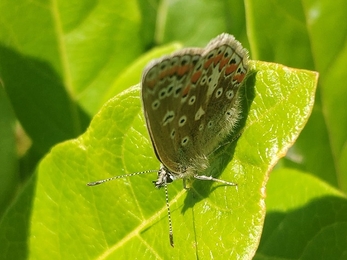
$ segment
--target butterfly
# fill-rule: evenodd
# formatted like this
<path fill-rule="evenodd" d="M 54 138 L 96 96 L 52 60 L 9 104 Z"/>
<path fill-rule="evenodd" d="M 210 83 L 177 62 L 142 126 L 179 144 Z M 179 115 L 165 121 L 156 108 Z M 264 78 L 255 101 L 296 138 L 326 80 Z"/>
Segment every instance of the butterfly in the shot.
<path fill-rule="evenodd" d="M 171 246 L 174 246 L 172 224 L 170 213 L 167 185 L 177 179 L 183 179 L 185 188 L 185 181 L 189 179 L 207 180 L 219 182 L 233 187 L 237 184 L 201 174 L 209 165 L 209 157 L 215 150 L 219 148 L 226 136 L 233 132 L 241 117 L 239 89 L 243 86 L 249 70 L 247 50 L 231 35 L 224 33 L 215 38 L 204 48 L 186 48 L 152 61 L 145 67 L 141 81 L 142 89 L 141 93 L 144 115 L 148 132 L 156 155 L 161 164 L 157 174 L 157 179 L 153 184 L 158 188 L 165 187 L 169 224 L 169 238 Z M 86 184 L 93 186 L 116 179 L 152 172 L 152 170 L 117 176 Z"/>

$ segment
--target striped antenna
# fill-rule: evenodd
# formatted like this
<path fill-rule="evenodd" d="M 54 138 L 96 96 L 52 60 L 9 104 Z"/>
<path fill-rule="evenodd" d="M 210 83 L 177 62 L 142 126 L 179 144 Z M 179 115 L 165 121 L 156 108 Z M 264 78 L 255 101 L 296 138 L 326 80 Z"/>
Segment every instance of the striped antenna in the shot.
<path fill-rule="evenodd" d="M 87 183 L 87 186 L 95 186 L 101 184 L 114 180 L 122 178 L 130 177 L 138 175 L 150 173 L 155 172 L 157 172 L 157 170 L 148 170 L 146 171 L 138 172 L 134 173 L 121 175 L 112 177 L 105 179 L 92 182 Z"/>

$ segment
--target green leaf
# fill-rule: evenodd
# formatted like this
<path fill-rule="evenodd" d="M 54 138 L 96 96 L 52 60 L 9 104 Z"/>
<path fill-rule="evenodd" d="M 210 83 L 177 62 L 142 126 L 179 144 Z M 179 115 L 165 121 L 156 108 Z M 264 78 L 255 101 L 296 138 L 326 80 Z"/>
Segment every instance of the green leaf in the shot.
<path fill-rule="evenodd" d="M 346 259 L 347 228 L 347 199 L 345 195 L 318 179 L 308 174 L 298 171 L 284 168 L 273 172 L 267 186 L 267 192 L 268 196 L 266 200 L 267 210 L 262 239 L 255 258 L 253 259 Z"/>
<path fill-rule="evenodd" d="M 0 148 L 0 166 L 1 164 L 0 177 L 1 180 L 0 185 L 0 219 L 15 193 L 16 187 L 16 183 L 19 179 L 17 157 L 17 150 L 14 131 L 15 127 L 15 117 L 10 105 L 10 103 L 2 86 L 0 85 Z"/>
<path fill-rule="evenodd" d="M 293 67 L 320 71 L 320 80 L 312 115 L 295 143 L 276 167 L 289 166 L 312 174 L 347 192 L 347 160 L 346 131 L 347 113 L 345 107 L 346 87 L 344 81 L 347 64 L 345 40 L 347 25 L 344 21 L 347 1 L 312 0 L 294 1 L 241 0 L 191 1 L 182 0 L 168 1 L 121 1 L 117 0 L 89 1 L 72 1 L 60 0 L 52 2 L 15 1 L 3 0 L 1 4 L 0 27 L 0 84 L 4 87 L 12 109 L 23 127 L 32 139 L 33 144 L 23 159 L 15 155 L 18 139 L 14 139 L 13 117 L 1 98 L 1 157 L 2 161 L 0 201 L 11 201 L 11 196 L 23 188 L 19 178 L 29 175 L 43 155 L 51 146 L 68 138 L 75 138 L 83 132 L 90 117 L 94 116 L 105 99 L 125 88 L 132 85 L 140 79 L 137 73 L 131 80 L 130 71 L 135 60 L 146 51 L 157 45 L 179 41 L 186 46 L 203 46 L 213 37 L 224 31 L 232 34 L 246 46 L 250 46 L 250 56 L 255 59 L 284 64 Z M 1 249 L 1 259 L 4 247 L 20 258 L 26 258 L 33 245 L 28 245 L 32 221 L 37 221 L 37 216 L 31 220 L 31 208 L 36 187 L 34 178 L 25 188 L 25 193 L 20 196 L 6 218 L 12 224 L 7 227 L 13 227 L 13 231 L 7 233 L 5 245 Z M 205 196 L 194 196 L 198 204 L 209 196 L 207 188 L 193 187 Z M 253 144 L 263 140 L 261 136 L 253 138 Z M 233 175 L 229 179 L 224 172 L 219 178 L 234 180 Z M 156 198 L 163 202 L 162 190 Z M 81 108 L 89 113 L 85 121 L 83 113 Z M 144 165 L 134 167 L 136 171 L 144 169 Z M 341 236 L 336 242 L 346 244 Z M 297 233 L 292 233 L 292 240 L 297 239 Z M 51 248 L 46 244 L 45 248 L 47 252 Z M 149 183 L 149 192 L 154 192 Z M 0 208 L 5 213 L 8 208 Z M 104 175 L 118 174 L 109 172 Z M 219 162 L 217 154 L 214 160 Z M 150 146 L 148 151 L 152 154 Z"/>
<path fill-rule="evenodd" d="M 195 181 L 189 191 L 183 190 L 180 180 L 168 186 L 175 243 L 175 249 L 170 248 L 168 233 L 168 224 L 164 190 L 156 190 L 150 182 L 156 178 L 155 173 L 126 178 L 95 187 L 87 187 L 85 183 L 111 176 L 151 169 L 158 169 L 159 163 L 155 156 L 144 125 L 138 87 L 131 88 L 107 102 L 94 118 L 86 133 L 76 139 L 62 143 L 54 147 L 41 163 L 37 173 L 0 224 L 0 250 L 6 259 L 23 258 L 52 258 L 100 259 L 199 258 L 238 258 L 250 259 L 255 253 L 260 239 L 265 212 L 265 187 L 269 173 L 275 163 L 287 150 L 295 140 L 304 126 L 312 109 L 318 73 L 293 69 L 276 64 L 251 61 L 252 72 L 242 92 L 245 124 L 243 133 L 238 141 L 222 147 L 213 157 L 212 167 L 209 171 L 220 178 L 238 183 L 237 188 L 204 181 Z M 225 166 L 223 172 L 218 171 Z"/>
<path fill-rule="evenodd" d="M 124 67 L 128 65 L 142 53 L 144 49 L 141 39 L 136 31 L 140 29 L 140 14 L 135 1 L 83 1 L 77 4 L 69 1 L 61 1 L 38 4 L 21 0 L 15 3 L 7 0 L 2 2 L 0 21 L 1 26 L 0 35 L 0 76 L 15 112 L 23 127 L 33 141 L 35 148 L 44 154 L 54 145 L 59 142 L 76 137 L 85 131 L 90 119 L 86 112 L 93 116 L 99 108 L 100 101 L 114 78 L 120 74 Z"/>
<path fill-rule="evenodd" d="M 179 40 L 187 46 L 203 46 L 211 39 L 223 32 L 230 32 L 238 38 L 242 43 L 247 41 L 245 26 L 245 14 L 243 1 L 222 1 L 224 0 L 208 1 L 192 0 L 188 1 L 182 0 L 176 1 L 162 1 L 158 9 L 157 18 L 159 22 L 156 29 L 155 38 L 159 43 L 165 43 Z"/>
<path fill-rule="evenodd" d="M 294 67 L 314 70 L 320 72 L 320 79 L 314 107 L 311 117 L 302 133 L 294 145 L 289 151 L 285 160 L 281 160 L 281 165 L 298 169 L 311 173 L 345 192 L 347 191 L 347 111 L 345 107 L 347 92 L 345 81 L 347 62 L 347 47 L 346 43 L 347 23 L 341 22 L 345 16 L 345 11 L 347 7 L 347 2 L 343 0 L 333 1 L 325 0 L 311 1 L 313 0 L 291 1 L 245 0 L 245 6 L 247 21 L 247 33 L 251 48 L 251 58 L 284 64 Z"/>
<path fill-rule="evenodd" d="M 346 193 L 347 191 L 347 148 L 346 144 L 347 140 L 347 112 L 345 108 L 346 102 L 347 90 L 345 82 L 345 69 L 347 65 L 347 46 L 346 42 L 347 28 L 347 23 L 339 23 L 346 13 L 344 11 L 347 7 L 347 2 L 342 0 L 334 2 L 325 0 L 318 3 L 314 1 L 306 1 L 305 8 L 309 15 L 308 32 L 312 39 L 311 42 L 312 52 L 314 57 L 316 69 L 321 72 L 320 92 L 324 119 L 327 125 L 329 145 L 335 168 L 335 175 L 337 186 Z M 333 29 L 335 32 L 333 37 L 327 37 Z M 335 30 L 334 24 L 339 24 L 339 29 Z M 323 155 L 327 155 L 327 150 L 326 148 Z"/>
<path fill-rule="evenodd" d="M 29 56 L 25 56 L 8 48 L 0 46 L 0 67 L 1 77 L 4 82 L 5 89 L 17 117 L 26 131 L 33 141 L 36 149 L 43 155 L 54 145 L 65 140 L 73 138 L 84 132 L 87 127 L 89 122 L 89 118 L 73 100 L 68 95 L 60 78 L 48 63 Z"/>

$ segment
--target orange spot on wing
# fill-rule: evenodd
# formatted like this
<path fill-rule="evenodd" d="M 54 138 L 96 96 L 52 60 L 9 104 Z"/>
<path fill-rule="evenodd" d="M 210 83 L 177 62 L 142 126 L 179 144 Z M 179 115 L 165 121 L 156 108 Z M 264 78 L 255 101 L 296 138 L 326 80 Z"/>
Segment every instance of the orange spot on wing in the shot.
<path fill-rule="evenodd" d="M 236 64 L 232 64 L 228 66 L 227 66 L 225 70 L 225 74 L 228 75 L 232 73 L 237 70 L 238 65 Z"/>
<path fill-rule="evenodd" d="M 168 71 L 168 76 L 171 76 L 175 74 L 177 70 L 177 66 L 175 66 L 171 67 Z"/>
<path fill-rule="evenodd" d="M 223 54 L 221 54 L 217 55 L 214 59 L 214 65 L 216 65 L 222 58 Z"/>
<path fill-rule="evenodd" d="M 151 88 L 152 90 L 154 88 L 157 83 L 157 82 L 156 78 L 155 80 L 151 80 L 150 82 L 149 79 L 146 83 L 147 87 Z"/>
<path fill-rule="evenodd" d="M 219 66 L 219 67 L 220 72 L 229 61 L 231 59 L 227 58 L 224 58 L 226 59 L 222 59 Z"/>
<path fill-rule="evenodd" d="M 233 80 L 235 80 L 240 83 L 244 80 L 246 74 L 245 73 L 242 73 L 234 75 Z"/>
<path fill-rule="evenodd" d="M 206 69 L 210 66 L 213 61 L 213 58 L 211 58 L 205 62 L 204 65 L 204 69 Z"/>
<path fill-rule="evenodd" d="M 189 84 L 183 89 L 182 93 L 182 97 L 183 97 L 187 96 L 190 90 L 190 84 Z"/>
<path fill-rule="evenodd" d="M 192 83 L 196 83 L 198 81 L 202 74 L 202 71 L 198 71 L 196 72 L 192 75 L 191 80 Z"/>
<path fill-rule="evenodd" d="M 168 70 L 165 70 L 161 72 L 159 76 L 159 78 L 160 80 L 165 77 L 167 76 L 168 72 Z"/>
<path fill-rule="evenodd" d="M 189 64 L 183 66 L 179 66 L 177 70 L 177 74 L 178 76 L 182 76 L 186 73 L 188 72 L 191 67 L 191 65 Z"/>

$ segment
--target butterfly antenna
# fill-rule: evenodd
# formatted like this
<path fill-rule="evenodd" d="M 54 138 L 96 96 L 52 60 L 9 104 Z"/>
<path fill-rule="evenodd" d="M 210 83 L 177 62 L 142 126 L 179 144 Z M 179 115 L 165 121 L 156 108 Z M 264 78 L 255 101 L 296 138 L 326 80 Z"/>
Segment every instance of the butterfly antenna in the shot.
<path fill-rule="evenodd" d="M 121 175 L 112 177 L 105 179 L 92 182 L 87 183 L 87 186 L 94 186 L 107 182 L 118 179 L 123 178 L 130 177 L 138 175 L 150 173 L 155 172 L 157 172 L 157 170 L 148 170 L 146 171 L 138 172 L 134 173 Z"/>
<path fill-rule="evenodd" d="M 173 248 L 174 246 L 174 242 L 172 226 L 171 215 L 169 202 L 168 193 L 167 185 L 165 183 L 164 190 L 165 188 L 165 193 L 166 203 L 168 214 L 169 230 L 169 236 L 170 244 Z"/>

